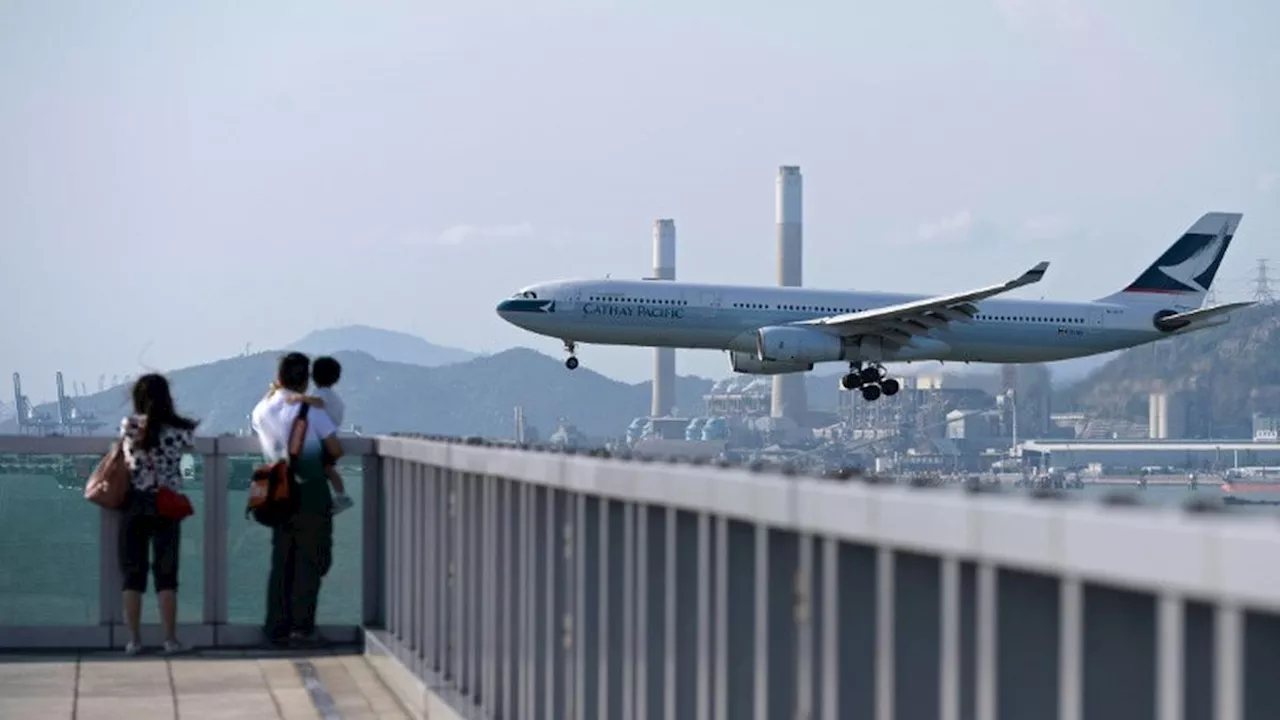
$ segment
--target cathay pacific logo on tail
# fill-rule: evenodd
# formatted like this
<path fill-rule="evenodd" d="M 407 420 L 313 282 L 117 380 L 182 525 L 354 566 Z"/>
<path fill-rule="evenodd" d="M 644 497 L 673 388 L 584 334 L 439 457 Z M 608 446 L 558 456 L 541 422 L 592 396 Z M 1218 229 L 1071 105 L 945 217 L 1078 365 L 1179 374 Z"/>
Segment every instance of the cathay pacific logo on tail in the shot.
<path fill-rule="evenodd" d="M 1124 291 L 1133 292 L 1175 294 L 1194 293 L 1206 293 L 1211 285 L 1231 240 L 1238 217 L 1216 213 L 1205 216 L 1184 235 L 1149 268 Z"/>

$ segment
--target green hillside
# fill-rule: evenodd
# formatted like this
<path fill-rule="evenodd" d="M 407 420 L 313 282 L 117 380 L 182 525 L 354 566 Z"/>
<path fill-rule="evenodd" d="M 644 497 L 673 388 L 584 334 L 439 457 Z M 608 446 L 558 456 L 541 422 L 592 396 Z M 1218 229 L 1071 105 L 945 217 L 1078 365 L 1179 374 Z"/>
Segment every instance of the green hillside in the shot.
<path fill-rule="evenodd" d="M 1128 350 L 1061 394 L 1054 410 L 1077 409 L 1108 417 L 1143 421 L 1147 418 L 1149 393 L 1160 389 L 1184 393 L 1191 408 L 1191 435 L 1207 437 L 1249 436 L 1252 413 L 1280 414 L 1280 305 L 1255 306 L 1235 313 L 1228 324 Z"/>
<path fill-rule="evenodd" d="M 564 416 L 590 437 L 621 435 L 634 417 L 648 414 L 651 397 L 650 383 L 628 384 L 611 379 L 584 367 L 570 373 L 561 361 L 528 349 L 518 348 L 464 362 L 432 368 L 378 360 L 362 352 L 336 352 L 345 369 L 339 388 L 347 405 L 346 422 L 360 426 L 367 433 L 405 432 L 513 437 L 515 405 L 523 406 L 527 422 L 546 438 Z M 280 354 L 274 350 L 168 372 L 180 410 L 202 420 L 201 434 L 219 434 L 248 428 L 248 414 L 266 390 Z M 127 388 L 119 387 L 75 399 L 76 406 L 108 421 L 102 432 L 110 432 L 128 408 Z M 712 381 L 681 377 L 677 383 L 677 401 L 682 408 L 698 408 Z M 16 433 L 14 421 L 0 422 L 0 433 Z M 37 410 L 57 414 L 53 404 L 45 404 Z"/>

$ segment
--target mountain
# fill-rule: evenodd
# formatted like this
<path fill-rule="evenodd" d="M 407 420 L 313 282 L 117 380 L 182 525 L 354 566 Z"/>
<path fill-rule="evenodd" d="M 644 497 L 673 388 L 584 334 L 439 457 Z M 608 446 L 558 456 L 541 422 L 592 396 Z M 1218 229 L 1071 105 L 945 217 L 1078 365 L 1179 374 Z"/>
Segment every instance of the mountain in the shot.
<path fill-rule="evenodd" d="M 1047 363 L 1051 376 L 1054 385 L 1060 387 L 1069 386 L 1082 380 L 1117 357 L 1119 352 L 1108 353 Z"/>
<path fill-rule="evenodd" d="M 1054 409 L 1070 407 L 1103 417 L 1146 421 L 1150 393 L 1163 390 L 1178 394 L 1186 404 L 1191 437 L 1250 437 L 1252 413 L 1280 415 L 1280 305 L 1261 305 L 1237 311 L 1226 325 L 1171 338 L 1123 352 L 1060 395 Z"/>
<path fill-rule="evenodd" d="M 343 365 L 343 377 L 337 388 L 345 400 L 347 421 L 371 434 L 393 432 L 510 437 L 514 436 L 514 408 L 522 405 L 527 422 L 545 439 L 565 417 L 590 437 L 621 435 L 634 417 L 647 415 L 650 408 L 650 383 L 628 384 L 611 379 L 584 367 L 569 373 L 560 360 L 522 347 L 496 354 L 432 368 L 380 360 L 368 353 L 344 351 L 334 354 Z M 264 393 L 277 365 L 279 350 L 227 359 L 168 373 L 180 411 L 201 420 L 202 436 L 247 429 L 249 412 Z M 121 386 L 73 400 L 79 411 L 92 411 L 107 424 L 99 432 L 111 432 L 128 408 L 128 390 Z M 685 377 L 678 380 L 675 394 L 680 407 L 698 408 L 712 381 Z M 0 423 L 0 434 L 17 432 L 13 421 Z M 55 413 L 55 406 L 47 403 L 36 410 Z"/>
<path fill-rule="evenodd" d="M 436 345 L 415 335 L 360 325 L 354 325 L 315 331 L 285 348 L 313 355 L 331 355 L 343 351 L 358 351 L 366 353 L 379 360 L 431 367 L 463 362 L 473 359 L 477 354 L 461 349 Z"/>

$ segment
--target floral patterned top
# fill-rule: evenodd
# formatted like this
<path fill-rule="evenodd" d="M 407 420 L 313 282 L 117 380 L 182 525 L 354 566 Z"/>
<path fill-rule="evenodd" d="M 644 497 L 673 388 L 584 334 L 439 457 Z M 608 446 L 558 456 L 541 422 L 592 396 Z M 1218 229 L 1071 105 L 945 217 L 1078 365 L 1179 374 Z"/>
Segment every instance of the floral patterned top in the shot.
<path fill-rule="evenodd" d="M 158 446 L 147 451 L 137 447 L 143 432 L 144 416 L 134 415 L 122 419 L 120 433 L 126 462 L 132 473 L 132 484 L 134 489 L 145 492 L 156 492 L 161 486 L 180 492 L 182 484 L 181 458 L 184 453 L 193 447 L 194 431 L 167 427 L 161 431 Z"/>

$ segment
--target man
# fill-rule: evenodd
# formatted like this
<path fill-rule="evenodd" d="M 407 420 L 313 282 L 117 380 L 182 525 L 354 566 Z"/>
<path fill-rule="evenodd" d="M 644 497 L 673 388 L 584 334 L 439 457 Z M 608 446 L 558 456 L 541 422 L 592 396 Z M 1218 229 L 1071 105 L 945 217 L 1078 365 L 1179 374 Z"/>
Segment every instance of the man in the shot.
<path fill-rule="evenodd" d="M 335 460 L 343 455 L 336 426 L 324 409 L 311 408 L 306 419 L 308 426 L 303 447 L 294 467 L 299 491 L 298 512 L 283 525 L 272 529 L 272 556 L 267 595 L 266 618 L 263 631 L 271 643 L 316 641 L 316 609 L 321 580 L 331 567 L 333 534 L 331 509 L 332 500 L 324 468 L 322 448 Z M 252 410 L 252 424 L 269 463 L 287 457 L 291 427 L 303 404 L 288 399 L 306 393 L 310 374 L 310 361 L 306 355 L 292 351 L 280 359 L 274 389 Z"/>

